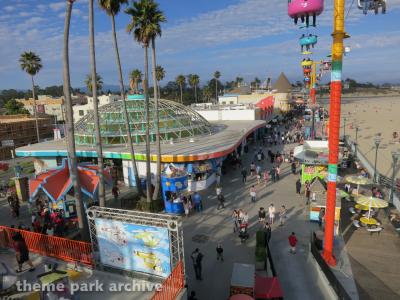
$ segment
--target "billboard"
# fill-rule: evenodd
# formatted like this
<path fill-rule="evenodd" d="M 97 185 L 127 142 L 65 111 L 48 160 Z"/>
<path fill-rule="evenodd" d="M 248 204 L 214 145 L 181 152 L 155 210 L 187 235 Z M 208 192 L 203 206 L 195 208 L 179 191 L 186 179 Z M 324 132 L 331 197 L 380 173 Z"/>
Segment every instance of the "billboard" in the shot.
<path fill-rule="evenodd" d="M 169 233 L 167 228 L 126 223 L 119 221 L 110 219 L 96 218 L 95 220 L 96 232 L 101 263 L 108 266 L 129 271 L 133 271 L 145 273 L 167 278 L 171 271 L 171 259 Z"/>

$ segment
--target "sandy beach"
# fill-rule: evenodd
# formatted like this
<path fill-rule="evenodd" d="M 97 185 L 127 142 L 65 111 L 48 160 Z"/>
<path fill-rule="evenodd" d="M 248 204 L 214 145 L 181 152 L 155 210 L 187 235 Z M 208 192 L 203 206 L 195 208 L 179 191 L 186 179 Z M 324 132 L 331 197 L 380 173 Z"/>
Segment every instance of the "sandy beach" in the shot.
<path fill-rule="evenodd" d="M 379 133 L 382 139 L 379 148 L 377 164 L 377 168 L 380 173 L 388 177 L 392 177 L 392 159 L 391 152 L 394 150 L 400 150 L 400 139 L 393 140 L 392 134 L 396 131 L 400 134 L 400 96 L 377 96 L 367 95 L 369 96 L 349 97 L 342 98 L 341 127 L 342 127 L 341 136 L 344 132 L 344 118 L 346 118 L 346 134 L 350 139 L 354 141 L 356 132 L 355 128 L 355 124 L 359 125 L 358 138 L 359 149 L 373 165 L 375 158 L 375 150 L 374 137 Z M 326 108 L 328 104 L 328 99 L 320 99 Z M 398 177 L 400 173 L 398 169 L 397 173 Z"/>

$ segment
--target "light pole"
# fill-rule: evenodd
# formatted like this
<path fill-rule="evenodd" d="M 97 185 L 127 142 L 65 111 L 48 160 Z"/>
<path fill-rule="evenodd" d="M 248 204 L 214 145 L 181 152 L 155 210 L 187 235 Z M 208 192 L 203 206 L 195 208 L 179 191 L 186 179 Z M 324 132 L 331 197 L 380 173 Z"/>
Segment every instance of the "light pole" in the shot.
<path fill-rule="evenodd" d="M 395 150 L 397 151 L 392 151 L 392 157 L 393 161 L 392 168 L 393 170 L 391 182 L 391 187 L 390 200 L 389 202 L 393 204 L 394 193 L 395 189 L 395 179 L 397 167 L 397 164 L 400 154 L 399 150 Z"/>
<path fill-rule="evenodd" d="M 358 134 L 359 128 L 357 124 L 356 126 L 355 130 L 356 128 L 355 143 L 355 156 L 357 159 L 358 143 Z"/>
<path fill-rule="evenodd" d="M 344 123 L 343 132 L 344 140 L 346 140 L 346 118 L 344 118 Z"/>
<path fill-rule="evenodd" d="M 378 149 L 381 141 L 381 137 L 378 135 L 374 138 L 375 146 L 375 155 L 374 172 L 374 176 L 373 180 L 375 184 L 377 181 L 377 159 Z"/>

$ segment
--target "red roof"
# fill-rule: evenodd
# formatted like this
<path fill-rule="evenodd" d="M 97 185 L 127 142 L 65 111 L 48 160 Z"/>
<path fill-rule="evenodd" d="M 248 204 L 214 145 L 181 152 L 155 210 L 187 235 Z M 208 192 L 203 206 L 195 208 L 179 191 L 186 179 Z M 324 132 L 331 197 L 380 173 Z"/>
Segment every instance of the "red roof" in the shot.
<path fill-rule="evenodd" d="M 283 297 L 283 291 L 279 281 L 277 277 L 264 277 L 256 275 L 255 282 L 255 284 L 254 295 L 256 299 L 260 299 L 279 298 Z"/>
<path fill-rule="evenodd" d="M 267 109 L 271 107 L 273 107 L 274 103 L 274 98 L 273 96 L 269 96 L 267 97 L 262 99 L 258 101 L 255 105 L 260 108 L 263 109 Z"/>

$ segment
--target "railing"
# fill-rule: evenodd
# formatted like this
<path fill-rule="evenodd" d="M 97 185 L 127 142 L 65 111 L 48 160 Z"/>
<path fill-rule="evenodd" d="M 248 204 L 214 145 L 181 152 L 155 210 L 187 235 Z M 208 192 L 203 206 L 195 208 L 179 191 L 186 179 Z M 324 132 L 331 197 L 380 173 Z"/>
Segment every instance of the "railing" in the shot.
<path fill-rule="evenodd" d="M 11 248 L 13 243 L 12 236 L 18 232 L 20 232 L 26 243 L 29 251 L 45 256 L 54 257 L 65 261 L 74 262 L 78 262 L 89 266 L 93 265 L 92 251 L 91 244 L 86 242 L 71 240 L 64 238 L 46 235 L 29 231 L 11 228 L 4 226 L 0 226 L 0 237 L 0 245 L 6 246 Z"/>
<path fill-rule="evenodd" d="M 310 243 L 311 245 L 311 252 L 316 261 L 325 275 L 331 286 L 335 292 L 339 300 L 340 299 L 347 300 L 351 300 L 351 298 L 341 283 L 336 277 L 331 269 L 322 257 L 319 251 L 314 242 L 314 237 L 312 234 Z"/>
<path fill-rule="evenodd" d="M 267 252 L 267 256 L 270 266 L 273 277 L 277 277 L 277 273 L 275 268 L 274 265 L 271 253 L 269 246 L 269 244 L 267 240 L 266 242 Z"/>
<path fill-rule="evenodd" d="M 167 279 L 163 283 L 162 287 L 160 291 L 156 291 L 151 300 L 175 300 L 178 295 L 184 287 L 184 266 L 182 261 L 179 261 L 178 263 Z"/>

